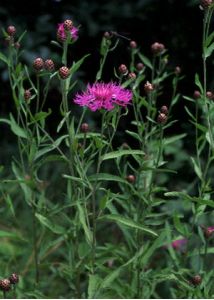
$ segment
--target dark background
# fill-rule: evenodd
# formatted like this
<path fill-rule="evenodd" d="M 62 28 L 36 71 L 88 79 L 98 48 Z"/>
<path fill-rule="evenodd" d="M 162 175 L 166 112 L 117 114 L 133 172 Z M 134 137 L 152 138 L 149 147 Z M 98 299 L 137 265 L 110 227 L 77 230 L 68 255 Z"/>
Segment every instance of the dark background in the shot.
<path fill-rule="evenodd" d="M 179 65 L 185 78 L 179 84 L 179 92 L 183 95 L 192 96 L 195 87 L 194 78 L 196 72 L 200 74 L 202 70 L 201 53 L 201 44 L 203 13 L 199 7 L 199 0 L 140 0 L 136 1 L 122 0 L 97 1 L 89 0 L 78 1 L 56 0 L 44 0 L 42 1 L 8 1 L 0 5 L 0 26 L 5 29 L 9 25 L 15 25 L 19 34 L 27 30 L 21 46 L 24 51 L 21 59 L 32 68 L 32 61 L 37 57 L 51 58 L 56 62 L 57 66 L 61 66 L 60 56 L 61 51 L 49 42 L 56 39 L 56 32 L 57 24 L 67 19 L 72 19 L 75 26 L 80 26 L 78 41 L 71 47 L 70 61 L 79 59 L 88 52 L 92 55 L 86 60 L 78 74 L 79 85 L 94 81 L 95 75 L 98 69 L 100 57 L 99 53 L 100 43 L 104 32 L 111 30 L 119 32 L 136 41 L 142 52 L 151 59 L 150 45 L 157 41 L 165 44 L 169 55 L 169 67 L 174 68 Z M 111 80 L 114 68 L 116 68 L 122 63 L 128 64 L 130 55 L 128 50 L 129 42 L 121 39 L 118 47 L 114 53 L 110 55 L 104 70 L 104 80 Z M 1 87 L 0 91 L 1 97 L 0 109 L 2 115 L 7 114 L 12 108 L 10 89 L 8 85 L 6 68 L 4 64 L 0 62 Z M 178 132 L 190 131 L 188 122 L 188 117 L 184 109 L 185 101 L 181 98 L 173 113 L 179 121 L 171 130 Z M 61 98 L 54 85 L 49 98 L 49 103 L 59 105 Z M 160 102 L 167 105 L 170 100 L 170 81 L 165 87 Z M 212 67 L 214 62 L 210 61 L 208 72 L 210 80 L 213 74 Z M 1 45 L 2 51 L 6 51 L 2 33 Z M 208 83 L 208 88 L 212 90 L 212 82 L 211 79 Z M 49 120 L 57 119 L 57 114 L 53 114 Z M 191 140 L 186 140 L 187 146 L 191 148 Z"/>

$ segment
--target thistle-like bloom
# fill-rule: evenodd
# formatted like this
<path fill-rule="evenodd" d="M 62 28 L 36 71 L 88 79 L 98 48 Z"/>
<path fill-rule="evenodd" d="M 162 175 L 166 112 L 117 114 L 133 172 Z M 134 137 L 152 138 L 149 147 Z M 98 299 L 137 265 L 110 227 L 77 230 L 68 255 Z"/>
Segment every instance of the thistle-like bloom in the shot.
<path fill-rule="evenodd" d="M 86 91 L 80 94 L 77 94 L 74 99 L 74 102 L 79 105 L 88 107 L 91 111 L 95 111 L 97 110 L 104 109 L 109 111 L 114 109 L 115 105 L 117 105 L 125 107 L 129 104 L 132 98 L 132 92 L 129 90 L 125 89 L 121 86 L 117 84 L 113 83 L 96 83 L 92 85 L 88 85 Z"/>
<path fill-rule="evenodd" d="M 187 239 L 183 238 L 175 240 L 171 243 L 171 247 L 177 251 L 184 252 L 186 248 L 187 244 Z M 166 249 L 169 248 L 169 245 L 165 245 L 165 246 L 162 247 Z"/>
<path fill-rule="evenodd" d="M 61 24 L 58 24 L 57 34 L 57 38 L 60 42 L 64 42 L 65 41 L 67 37 L 67 33 L 64 27 L 64 23 L 59 23 Z M 78 28 L 77 28 L 73 26 L 71 30 L 70 31 L 71 39 L 75 41 L 77 40 L 78 36 Z"/>

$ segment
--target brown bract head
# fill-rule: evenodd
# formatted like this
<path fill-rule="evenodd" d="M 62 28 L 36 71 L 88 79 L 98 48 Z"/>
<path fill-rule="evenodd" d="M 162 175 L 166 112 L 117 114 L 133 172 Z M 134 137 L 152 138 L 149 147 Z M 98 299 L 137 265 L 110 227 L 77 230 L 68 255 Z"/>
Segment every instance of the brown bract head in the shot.
<path fill-rule="evenodd" d="M 8 25 L 7 32 L 9 36 L 14 36 L 16 32 L 16 30 L 15 26 L 11 26 L 13 25 L 9 26 Z"/>
<path fill-rule="evenodd" d="M 69 67 L 68 69 L 66 66 L 64 66 L 60 68 L 59 71 L 59 76 L 63 79 L 65 79 L 69 77 L 70 73 Z"/>

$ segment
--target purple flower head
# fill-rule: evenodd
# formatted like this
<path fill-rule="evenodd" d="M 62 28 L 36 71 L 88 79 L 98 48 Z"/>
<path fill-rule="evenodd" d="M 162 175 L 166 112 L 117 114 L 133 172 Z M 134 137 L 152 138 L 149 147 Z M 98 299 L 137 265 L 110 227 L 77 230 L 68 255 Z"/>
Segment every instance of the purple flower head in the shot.
<path fill-rule="evenodd" d="M 64 23 L 59 23 L 61 24 L 58 24 L 57 34 L 57 38 L 60 42 L 64 42 L 65 41 L 67 37 L 66 30 L 64 28 Z M 73 26 L 71 30 L 70 29 L 71 39 L 75 41 L 76 41 L 78 37 L 78 28 L 77 28 Z"/>
<path fill-rule="evenodd" d="M 171 243 L 172 248 L 176 250 L 177 251 L 184 252 L 186 249 L 187 243 L 187 239 L 183 238 L 175 240 Z M 169 245 L 165 245 L 165 246 L 162 247 L 166 249 L 169 248 Z"/>
<path fill-rule="evenodd" d="M 207 230 L 211 233 L 213 233 L 214 231 L 214 226 L 210 226 L 212 227 L 208 227 Z"/>
<path fill-rule="evenodd" d="M 182 251 L 186 248 L 187 243 L 187 239 L 183 238 L 181 239 L 180 239 L 173 241 L 171 245 L 175 250 Z"/>
<path fill-rule="evenodd" d="M 208 238 L 212 236 L 214 231 L 214 226 L 207 227 L 207 228 L 203 226 L 201 226 L 202 229 L 206 238 Z"/>
<path fill-rule="evenodd" d="M 115 105 L 117 105 L 125 107 L 128 105 L 132 98 L 132 92 L 115 83 L 96 83 L 92 85 L 88 85 L 86 91 L 76 95 L 74 99 L 75 103 L 81 106 L 86 106 L 92 111 L 101 110 L 99 109 L 104 109 L 109 111 L 114 109 Z"/>

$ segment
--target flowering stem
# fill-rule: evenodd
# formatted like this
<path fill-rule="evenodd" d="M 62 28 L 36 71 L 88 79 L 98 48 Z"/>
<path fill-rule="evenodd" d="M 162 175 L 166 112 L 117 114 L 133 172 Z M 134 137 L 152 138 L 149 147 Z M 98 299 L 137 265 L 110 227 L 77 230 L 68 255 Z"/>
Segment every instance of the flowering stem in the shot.
<path fill-rule="evenodd" d="M 40 112 L 39 111 L 40 94 L 40 81 L 39 74 L 36 74 L 36 87 L 37 91 L 36 104 L 36 113 Z"/>
<path fill-rule="evenodd" d="M 159 125 L 160 129 L 160 134 L 158 150 L 157 158 L 155 162 L 155 169 L 157 169 L 159 164 L 163 149 L 163 134 L 164 130 L 163 129 L 163 125 L 161 124 Z M 150 201 L 151 201 L 151 196 L 153 184 L 154 176 L 154 170 L 152 170 L 152 174 L 150 183 L 149 188 L 148 194 L 147 196 Z"/>
<path fill-rule="evenodd" d="M 64 113 L 66 117 L 66 125 L 68 134 L 69 148 L 70 159 L 69 160 L 69 165 L 70 171 L 72 176 L 74 176 L 73 159 L 72 143 L 72 139 L 71 135 L 70 130 L 69 116 L 65 114 L 69 112 L 67 100 L 67 95 L 66 82 L 67 81 L 62 79 L 61 82 L 61 86 L 62 100 Z"/>
<path fill-rule="evenodd" d="M 63 44 L 63 49 L 62 62 L 66 67 L 67 65 L 67 58 L 68 44 L 68 39 L 67 37 Z"/>
<path fill-rule="evenodd" d="M 97 180 L 96 180 L 92 188 L 92 223 L 93 229 L 92 248 L 92 274 L 96 273 L 95 272 L 95 265 L 96 247 L 96 196 L 97 184 Z M 96 174 L 97 176 L 99 174 L 102 161 L 101 159 L 102 151 L 102 147 L 100 147 L 98 154 L 98 161 L 97 165 Z M 104 122 L 106 113 L 105 111 L 102 115 L 101 126 L 101 139 L 103 139 L 104 131 Z"/>

